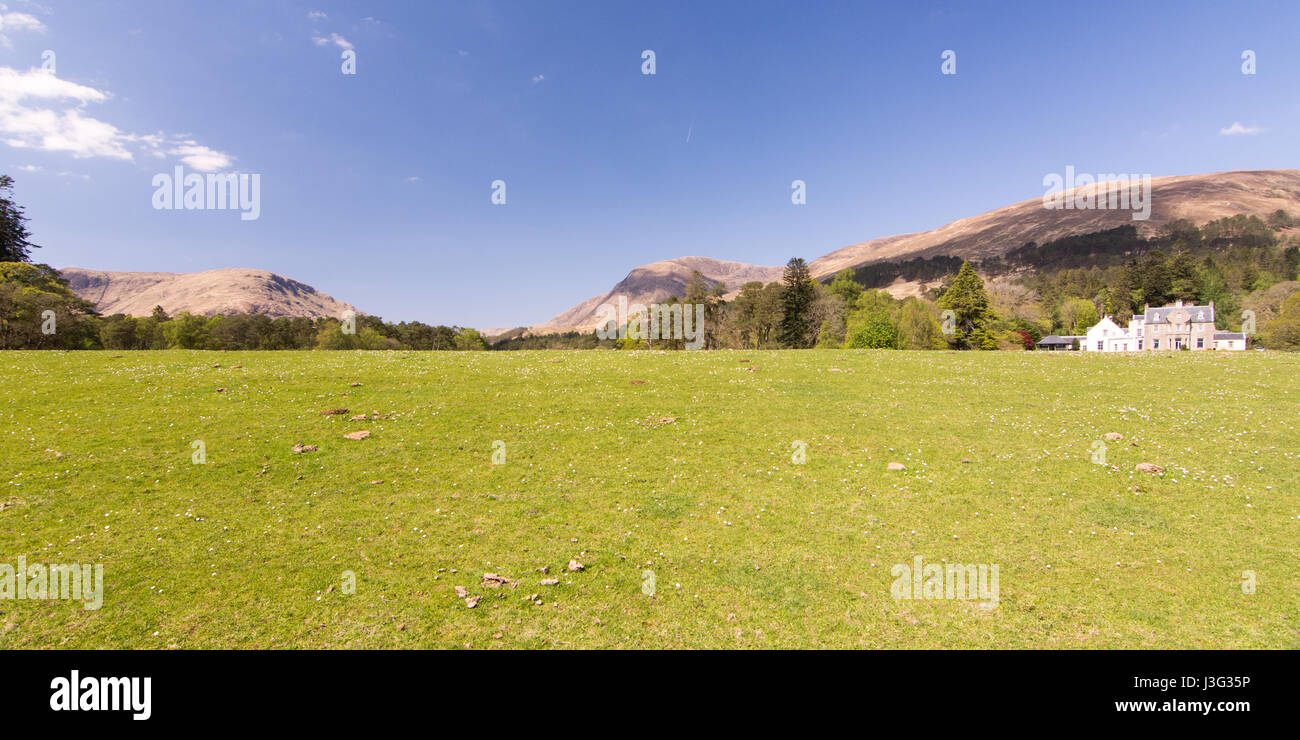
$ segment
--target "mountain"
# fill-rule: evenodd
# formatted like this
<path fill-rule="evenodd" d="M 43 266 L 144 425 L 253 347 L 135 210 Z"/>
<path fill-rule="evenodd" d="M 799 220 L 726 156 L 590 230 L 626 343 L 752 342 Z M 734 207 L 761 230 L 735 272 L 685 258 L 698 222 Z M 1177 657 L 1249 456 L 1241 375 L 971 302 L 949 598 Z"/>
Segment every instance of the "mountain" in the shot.
<path fill-rule="evenodd" d="M 598 307 L 605 303 L 615 304 L 619 295 L 626 296 L 629 304 L 639 303 L 647 305 L 670 295 L 683 296 L 686 284 L 695 270 L 701 272 L 710 287 L 721 282 L 730 290 L 737 290 L 743 283 L 753 281 L 769 282 L 781 279 L 783 267 L 767 267 L 700 257 L 682 257 L 653 263 L 635 268 L 607 293 L 590 298 L 548 321 L 529 328 L 533 334 L 555 333 L 575 329 L 589 331 L 598 325 Z"/>
<path fill-rule="evenodd" d="M 1264 216 L 1281 209 L 1300 216 L 1300 170 L 1254 170 L 1153 178 L 1151 184 L 1151 213 L 1146 221 L 1135 221 L 1131 210 L 1050 210 L 1044 207 L 1042 196 L 950 223 L 930 231 L 884 237 L 846 246 L 815 259 L 809 265 L 814 278 L 825 278 L 843 269 L 880 261 L 893 261 L 944 254 L 971 259 L 993 258 L 1032 241 L 1040 244 L 1066 236 L 1096 232 L 1131 224 L 1144 236 L 1149 236 L 1171 221 L 1185 218 L 1199 225 L 1220 218 L 1242 214 Z M 619 295 L 627 295 L 629 302 L 649 303 L 668 294 L 682 295 L 682 288 L 693 269 L 698 269 L 711 283 L 724 282 L 730 294 L 749 280 L 778 281 L 783 269 L 694 257 L 662 261 L 635 268 L 607 293 L 587 300 L 544 323 L 532 326 L 530 332 L 540 334 L 572 330 L 591 331 L 597 324 L 597 308 L 604 302 L 614 303 Z M 1098 190 L 1094 184 L 1066 191 L 1065 198 Z M 900 291 L 914 290 L 914 286 L 899 286 Z"/>
<path fill-rule="evenodd" d="M 148 316 L 155 306 L 161 306 L 170 316 L 182 311 L 201 315 L 230 314 L 263 314 L 273 317 L 340 317 L 344 311 L 356 309 L 303 283 L 267 271 L 237 268 L 188 273 L 98 271 L 72 267 L 60 270 L 72 290 L 80 297 L 95 303 L 99 312 L 104 315 L 120 313 L 135 316 Z"/>

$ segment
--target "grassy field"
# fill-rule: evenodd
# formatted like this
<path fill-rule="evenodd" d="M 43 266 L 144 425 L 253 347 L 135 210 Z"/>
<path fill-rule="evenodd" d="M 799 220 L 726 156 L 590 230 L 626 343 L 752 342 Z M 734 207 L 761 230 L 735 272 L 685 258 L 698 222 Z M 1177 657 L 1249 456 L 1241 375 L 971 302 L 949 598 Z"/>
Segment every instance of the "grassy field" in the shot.
<path fill-rule="evenodd" d="M 395 352 L 11 352 L 0 353 L 0 562 L 102 563 L 106 595 L 99 611 L 72 601 L 0 600 L 0 648 L 721 647 L 994 647 L 1127 648 L 1300 647 L 1300 356 L 1271 353 L 1174 353 L 1145 357 L 888 351 L 403 353 Z M 993 610 L 968 600 L 894 599 L 892 566 L 924 561 L 999 565 L 1001 602 Z M 1093 464 L 1094 443 L 1111 431 L 1125 436 L 1106 445 L 1106 465 Z M 1165 466 L 1162 476 L 1133 471 L 1140 461 Z M 1243 594 L 1244 571 L 1255 573 L 1256 592 Z M 806 463 L 795 464 L 796 440 L 806 444 Z M 482 599 L 469 609 L 455 587 Z M 485 585 L 484 572 L 516 582 Z M 207 463 L 192 462 L 201 440 Z"/>

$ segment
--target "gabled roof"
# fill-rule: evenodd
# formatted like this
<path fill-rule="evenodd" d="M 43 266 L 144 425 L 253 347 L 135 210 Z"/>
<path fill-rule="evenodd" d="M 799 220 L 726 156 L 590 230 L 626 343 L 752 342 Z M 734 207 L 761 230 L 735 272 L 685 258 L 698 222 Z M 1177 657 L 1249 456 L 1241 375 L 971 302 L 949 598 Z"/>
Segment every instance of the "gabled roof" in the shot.
<path fill-rule="evenodd" d="M 1214 337 L 1215 341 L 1224 340 L 1245 340 L 1245 334 L 1238 332 L 1215 332 Z"/>
<path fill-rule="evenodd" d="M 1185 311 L 1190 318 L 1191 323 L 1215 323 L 1214 307 L 1208 306 L 1185 305 L 1181 306 L 1174 305 L 1157 308 L 1147 307 L 1144 318 L 1144 323 L 1151 324 L 1159 323 L 1164 324 L 1169 323 L 1169 314 L 1179 311 Z"/>
<path fill-rule="evenodd" d="M 1045 344 L 1050 345 L 1067 344 L 1071 344 L 1076 340 L 1083 340 L 1087 337 L 1075 336 L 1068 336 L 1048 335 L 1039 340 L 1037 344 L 1041 345 Z"/>

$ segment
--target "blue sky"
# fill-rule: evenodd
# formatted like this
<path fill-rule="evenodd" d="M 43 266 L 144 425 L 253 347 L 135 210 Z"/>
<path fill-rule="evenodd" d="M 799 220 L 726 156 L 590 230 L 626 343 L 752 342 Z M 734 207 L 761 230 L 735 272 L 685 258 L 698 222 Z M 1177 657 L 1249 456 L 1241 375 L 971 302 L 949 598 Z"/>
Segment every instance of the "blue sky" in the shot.
<path fill-rule="evenodd" d="M 1037 2 L 491 2 L 75 2 L 0 0 L 0 172 L 14 176 L 44 261 L 60 267 L 181 272 L 227 267 L 257 267 L 293 277 L 383 318 L 495 328 L 536 323 L 607 289 L 637 265 L 687 254 L 776 265 L 879 236 L 922 230 L 1042 194 L 1044 174 L 1063 171 L 1168 174 L 1300 166 L 1300 3 L 1284 2 L 1095 2 L 1072 6 Z M 179 164 L 197 170 L 253 172 L 261 176 L 261 217 L 246 222 L 234 211 L 155 210 L 152 177 Z M 36 81 L 44 50 L 55 51 L 57 86 Z M 790 204 L 790 182 L 807 182 L 807 205 Z M 941 52 L 956 51 L 957 75 L 940 75 Z M 506 181 L 506 205 L 491 204 L 491 182 Z M 340 54 L 355 50 L 357 74 L 343 75 Z M 655 50 L 656 75 L 640 74 L 645 49 Z M 1241 53 L 1256 53 L 1257 74 L 1243 76 Z"/>

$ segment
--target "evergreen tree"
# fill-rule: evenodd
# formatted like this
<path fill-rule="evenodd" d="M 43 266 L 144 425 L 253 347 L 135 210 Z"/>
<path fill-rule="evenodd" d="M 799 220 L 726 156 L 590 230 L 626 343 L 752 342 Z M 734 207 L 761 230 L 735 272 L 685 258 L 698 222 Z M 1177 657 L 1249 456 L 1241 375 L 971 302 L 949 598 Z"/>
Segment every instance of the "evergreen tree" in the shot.
<path fill-rule="evenodd" d="M 11 198 L 13 183 L 12 178 L 6 175 L 0 175 L 0 262 L 30 262 L 29 250 L 39 246 L 30 242 L 24 212 Z"/>
<path fill-rule="evenodd" d="M 815 289 L 811 282 L 810 271 L 802 258 L 792 258 L 786 266 L 783 277 L 781 333 L 780 340 L 783 345 L 790 348 L 805 348 L 809 346 L 811 329 L 809 325 L 809 316 L 815 295 Z"/>
<path fill-rule="evenodd" d="M 955 349 L 997 349 L 997 342 L 989 327 L 993 317 L 984 285 L 968 260 L 962 266 L 957 276 L 938 301 L 939 307 L 954 312 L 953 333 L 949 338 L 949 342 Z"/>

